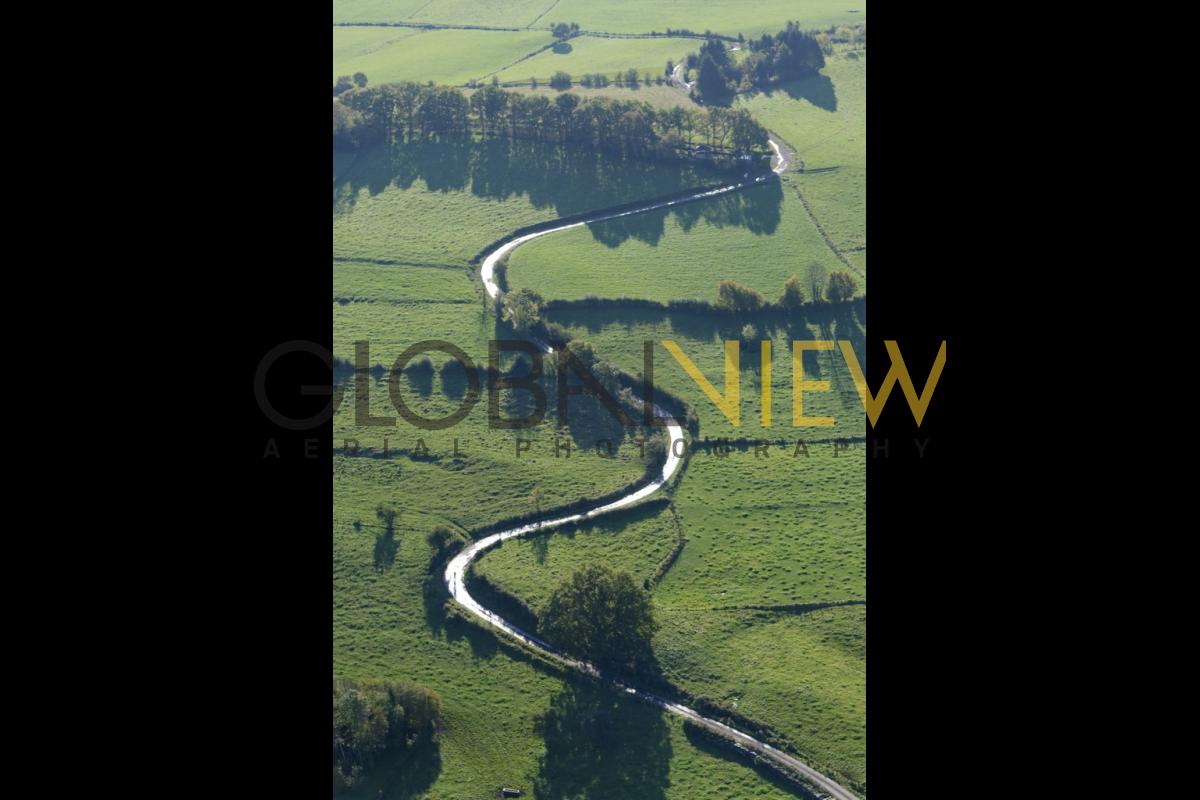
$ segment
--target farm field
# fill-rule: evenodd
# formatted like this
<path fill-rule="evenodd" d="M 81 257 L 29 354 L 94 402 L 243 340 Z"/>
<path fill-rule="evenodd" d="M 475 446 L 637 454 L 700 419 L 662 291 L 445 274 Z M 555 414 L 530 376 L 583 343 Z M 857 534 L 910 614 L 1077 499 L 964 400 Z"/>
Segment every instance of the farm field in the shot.
<path fill-rule="evenodd" d="M 805 28 L 823 28 L 831 25 L 865 23 L 867 14 L 865 0 L 842 2 L 838 0 L 761 0 L 752 4 L 737 0 L 661 0 L 648 6 L 616 0 L 562 0 L 549 15 L 558 19 L 577 21 L 584 30 L 599 30 L 626 33 L 685 28 L 701 33 L 707 30 L 735 37 L 740 31 L 747 37 L 776 32 L 789 20 L 798 19 Z"/>
<path fill-rule="evenodd" d="M 687 38 L 655 38 L 639 39 L 580 36 L 569 40 L 563 48 L 567 53 L 553 49 L 547 50 L 497 73 L 500 81 L 527 81 L 532 76 L 545 83 L 558 70 L 566 71 L 577 81 L 584 73 L 603 73 L 611 79 L 616 72 L 635 68 L 640 81 L 647 73 L 652 77 L 664 74 L 667 60 L 681 61 L 687 52 L 696 50 L 698 40 Z M 627 97 L 637 97 L 637 91 L 629 90 Z"/>
<path fill-rule="evenodd" d="M 364 72 L 372 84 L 409 81 L 456 85 L 481 78 L 552 42 L 551 34 L 543 31 L 424 30 L 392 27 L 333 27 L 334 54 L 332 76 Z"/>
<path fill-rule="evenodd" d="M 333 4 L 333 22 L 414 22 L 448 24 L 467 24 L 525 28 L 552 4 L 554 0 L 335 0 Z"/>
<path fill-rule="evenodd" d="M 832 172 L 788 173 L 784 181 L 700 203 L 667 214 L 654 212 L 627 219 L 598 223 L 532 242 L 511 255 L 507 275 L 511 288 L 536 287 L 546 298 L 579 299 L 586 296 L 643 298 L 663 302 L 673 299 L 714 300 L 719 280 L 733 278 L 761 292 L 769 301 L 777 298 L 788 275 L 795 273 L 806 280 L 816 264 L 822 274 L 844 269 L 854 275 L 863 294 L 867 289 L 865 262 L 865 58 L 855 62 L 840 56 L 830 59 L 828 70 L 837 83 L 824 76 L 812 80 L 822 92 L 789 86 L 768 96 L 760 94 L 740 103 L 794 147 L 808 169 L 836 168 Z M 801 192 L 836 247 L 849 262 L 848 266 L 831 250 L 805 208 Z M 829 100 L 835 86 L 838 100 Z M 807 90 L 817 102 L 803 96 Z"/>
<path fill-rule="evenodd" d="M 334 258 L 382 260 L 412 264 L 437 264 L 466 269 L 467 263 L 483 246 L 524 225 L 628 202 L 629 198 L 658 196 L 723 179 L 728 174 L 708 167 L 655 162 L 626 163 L 583 151 L 533 143 L 495 139 L 484 141 L 424 142 L 388 151 L 378 147 L 361 156 L 334 186 Z"/>
<path fill-rule="evenodd" d="M 787 84 L 769 94 L 757 94 L 738 103 L 796 149 L 807 170 L 817 171 L 789 175 L 791 190 L 803 192 L 818 219 L 837 247 L 847 255 L 861 284 L 865 286 L 866 206 L 866 50 L 855 51 L 852 59 L 844 49 L 829 57 L 822 76 Z"/>
<path fill-rule="evenodd" d="M 759 291 L 771 302 L 778 298 L 789 275 L 795 273 L 805 280 L 816 263 L 827 273 L 840 267 L 789 184 L 795 177 L 788 175 L 788 181 L 768 183 L 755 188 L 675 208 L 607 222 L 601 222 L 528 243 L 510 256 L 507 275 L 510 288 L 536 287 L 547 299 L 577 300 L 588 296 L 637 298 L 665 302 L 676 298 L 715 301 L 719 281 L 732 278 Z"/>
<path fill-rule="evenodd" d="M 656 108 L 668 108 L 679 107 L 696 109 L 700 107 L 686 95 L 668 85 L 639 86 L 636 90 L 611 85 L 603 88 L 586 88 L 575 82 L 568 91 L 582 98 L 603 97 L 625 101 L 634 100 L 646 103 Z M 524 94 L 543 94 L 552 100 L 561 92 L 545 85 L 540 85 L 535 89 L 531 89 L 527 83 L 506 87 L 510 91 L 515 91 Z"/>
<path fill-rule="evenodd" d="M 795 796 L 704 742 L 692 744 L 679 722 L 645 705 L 582 685 L 499 643 L 494 636 L 465 623 L 444 619 L 439 602 L 427 602 L 423 586 L 426 566 L 432 554 L 423 536 L 436 519 L 425 507 L 400 497 L 397 481 L 374 483 L 337 471 L 334 476 L 335 517 L 333 527 L 334 667 L 338 676 L 415 681 L 435 689 L 442 697 L 445 729 L 439 746 L 406 752 L 399 761 L 385 762 L 346 798 L 376 800 L 381 790 L 386 798 L 444 798 L 485 796 L 498 784 L 541 788 L 540 797 L 574 797 L 580 792 L 632 799 L 690 800 L 718 787 L 729 797 L 789 798 Z M 372 565 L 378 530 L 373 511 L 378 503 L 398 503 L 403 531 L 394 563 L 381 571 Z M 599 740 L 535 735 L 535 718 L 553 707 L 565 716 L 565 727 L 593 724 L 598 714 L 613 719 L 613 733 Z"/>
<path fill-rule="evenodd" d="M 834 455 L 830 446 L 812 446 L 808 457 L 793 460 L 777 452 L 770 466 L 746 451 L 723 457 L 695 454 L 673 499 L 682 527 L 678 531 L 669 510 L 657 505 L 624 526 L 609 520 L 509 543 L 483 557 L 476 569 L 488 579 L 538 609 L 558 582 L 586 563 L 610 563 L 639 579 L 652 575 L 682 533 L 687 541 L 673 566 L 651 593 L 660 628 L 653 646 L 661 671 L 675 684 L 771 725 L 815 759 L 856 783 L 865 779 L 865 606 L 854 605 L 798 611 L 787 606 L 863 601 L 865 594 L 864 484 L 865 454 L 860 446 Z"/>
<path fill-rule="evenodd" d="M 788 19 L 799 19 L 806 28 L 821 28 L 833 25 L 865 23 L 866 1 L 842 2 L 835 0 L 764 0 L 750 4 L 737 0 L 665 0 L 648 5 L 619 0 L 503 0 L 334 0 L 333 22 L 415 22 L 436 24 L 483 25 L 518 28 L 545 27 L 559 21 L 578 22 L 583 30 L 622 33 L 664 32 L 669 28 L 687 28 L 699 32 L 707 30 L 734 36 L 740 32 L 748 36 L 777 31 Z"/>
<path fill-rule="evenodd" d="M 631 309 L 623 311 L 619 320 L 613 320 L 613 309 L 601 307 L 554 311 L 549 318 L 567 329 L 574 338 L 584 340 L 616 366 L 634 375 L 642 373 L 644 340 L 656 342 L 653 353 L 655 385 L 690 401 L 700 420 L 700 436 L 710 438 L 812 440 L 863 436 L 865 423 L 862 404 L 840 351 L 809 351 L 801 357 L 806 380 L 829 380 L 830 391 L 806 391 L 803 395 L 804 416 L 834 417 L 834 427 L 792 427 L 792 340 L 822 339 L 851 341 L 862 363 L 861 341 L 864 334 L 860 319 L 849 310 L 806 322 L 762 316 L 756 337 L 772 340 L 771 424 L 764 427 L 761 415 L 761 354 L 758 346 L 740 352 L 740 424 L 735 428 L 715 405 L 706 397 L 660 342 L 671 339 L 717 389 L 724 390 L 724 341 L 741 339 L 742 322 L 736 318 L 701 313 Z"/>
<path fill-rule="evenodd" d="M 520 432 L 489 427 L 487 392 L 461 422 L 444 430 L 419 430 L 401 418 L 389 388 L 390 368 L 401 351 L 422 339 L 451 341 L 483 368 L 490 340 L 513 335 L 485 300 L 474 258 L 486 245 L 526 225 L 741 177 L 708 165 L 625 160 L 553 144 L 492 138 L 427 140 L 334 155 L 332 293 L 336 381 L 344 393 L 334 419 L 334 669 L 338 677 L 411 681 L 431 688 L 443 698 L 442 738 L 379 764 L 346 797 L 364 800 L 432 800 L 492 796 L 498 786 L 517 786 L 535 800 L 594 798 L 796 798 L 797 789 L 684 728 L 679 719 L 580 678 L 453 614 L 426 536 L 438 524 L 468 538 L 504 520 L 622 491 L 644 477 L 637 428 L 623 429 L 593 401 L 572 397 L 570 418 L 558 420 L 552 395 L 543 423 Z M 816 768 L 865 796 L 865 421 L 862 405 L 840 351 L 805 354 L 804 378 L 831 382 L 829 391 L 805 390 L 805 414 L 835 417 L 833 427 L 792 428 L 792 341 L 848 339 L 862 360 L 866 321 L 849 305 L 747 316 L 576 303 L 544 311 L 542 316 L 633 377 L 642 373 L 644 340 L 654 341 L 655 384 L 687 401 L 699 417 L 699 434 L 681 477 L 640 506 L 575 526 L 508 541 L 475 562 L 476 574 L 538 609 L 560 582 L 585 565 L 602 563 L 647 583 L 659 627 L 651 646 L 663 679 L 771 728 Z M 821 76 L 735 101 L 794 147 L 808 170 L 732 195 L 550 234 L 514 250 L 504 270 L 509 290 L 532 288 L 547 299 L 622 298 L 715 300 L 719 280 L 736 279 L 774 301 L 793 272 L 805 282 L 847 268 L 865 292 L 865 53 L 837 50 Z M 336 0 L 334 21 L 400 21 L 512 27 L 517 31 L 429 30 L 401 27 L 334 27 L 335 76 L 362 70 L 374 85 L 395 79 L 459 83 L 482 77 L 550 41 L 549 23 L 575 20 L 586 30 L 641 32 L 669 27 L 756 35 L 798 16 L 806 26 L 865 22 L 865 5 L 799 0 L 663 2 L 647 8 L 621 1 Z M 698 46 L 697 40 L 579 37 L 563 55 L 548 50 L 499 73 L 500 81 L 635 68 L 653 75 Z M 406 407 L 427 418 L 450 415 L 464 399 L 467 381 L 442 352 L 429 351 L 432 371 L 396 374 L 395 390 Z M 755 340 L 741 351 L 741 424 L 732 426 L 659 342 L 672 339 L 719 390 L 724 390 L 724 340 Z M 576 84 L 571 92 L 643 100 L 660 107 L 696 104 L 670 86 L 586 90 Z M 772 341 L 771 424 L 762 419 L 758 339 Z M 499 398 L 503 417 L 528 413 L 528 395 L 505 391 Z M 349 367 L 358 341 L 369 341 L 371 372 L 356 377 Z M 702 445 L 724 436 L 742 440 L 723 458 Z M 612 459 L 593 452 L 601 437 L 617 443 Z M 394 530 L 385 530 L 379 508 L 395 510 Z M 771 441 L 762 458 L 745 439 Z M 570 457 L 555 455 L 555 441 L 572 445 Z M 363 410 L 387 423 L 365 425 Z M 371 396 L 357 409 L 364 382 Z"/>

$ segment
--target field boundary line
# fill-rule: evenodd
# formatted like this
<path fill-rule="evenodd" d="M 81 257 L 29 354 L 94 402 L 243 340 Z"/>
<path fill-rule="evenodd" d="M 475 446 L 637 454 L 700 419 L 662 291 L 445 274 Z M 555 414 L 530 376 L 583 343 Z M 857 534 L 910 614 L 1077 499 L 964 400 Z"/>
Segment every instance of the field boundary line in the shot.
<path fill-rule="evenodd" d="M 554 0 L 552 4 L 544 11 L 532 20 L 526 27 L 526 29 L 531 29 L 534 24 L 557 6 L 560 0 Z"/>

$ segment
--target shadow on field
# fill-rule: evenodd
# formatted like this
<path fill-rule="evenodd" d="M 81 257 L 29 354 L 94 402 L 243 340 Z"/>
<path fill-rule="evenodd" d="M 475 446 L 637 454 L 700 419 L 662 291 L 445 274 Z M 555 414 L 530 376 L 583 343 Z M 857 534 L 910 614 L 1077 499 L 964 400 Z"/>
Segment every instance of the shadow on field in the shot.
<path fill-rule="evenodd" d="M 650 326 L 668 322 L 672 335 L 699 343 L 714 343 L 742 339 L 742 327 L 750 322 L 762 338 L 782 338 L 789 341 L 820 339 L 850 341 L 860 363 L 864 363 L 865 329 L 854 304 L 808 306 L 802 310 L 791 312 L 775 310 L 734 314 L 686 310 L 657 309 L 633 306 L 620 308 L 618 317 L 613 308 L 592 308 L 582 305 L 555 308 L 551 321 L 570 329 L 582 328 L 590 334 L 597 334 L 617 327 Z M 743 366 L 751 366 L 758 363 L 757 351 L 742 353 Z M 629 341 L 629 348 L 641 349 L 642 341 Z M 655 363 L 657 369 L 662 351 L 656 348 Z M 809 351 L 804 355 L 806 368 L 813 353 Z M 783 353 L 773 352 L 773 358 L 785 357 Z"/>
<path fill-rule="evenodd" d="M 836 112 L 838 108 L 838 101 L 835 88 L 830 78 L 825 75 L 817 75 L 809 78 L 788 82 L 762 92 L 766 96 L 771 96 L 777 92 L 782 92 L 794 100 L 806 100 L 816 107 L 832 112 Z"/>
<path fill-rule="evenodd" d="M 595 239 L 613 249 L 631 238 L 656 247 L 665 232 L 667 216 L 674 215 L 681 229 L 688 231 L 701 221 L 716 227 L 743 227 L 757 235 L 773 234 L 780 223 L 783 194 L 781 183 L 769 181 L 756 187 L 669 209 L 661 209 L 603 222 L 592 223 L 587 226 Z"/>
<path fill-rule="evenodd" d="M 363 189 L 373 196 L 392 186 L 408 190 L 419 178 L 431 192 L 468 191 L 478 197 L 496 201 L 523 196 L 536 208 L 553 208 L 557 216 L 566 216 L 740 178 L 740 171 L 722 171 L 692 163 L 624 159 L 556 144 L 497 138 L 487 139 L 451 138 L 398 143 L 390 149 L 381 145 L 359 155 L 351 168 L 334 184 L 334 214 L 350 213 Z M 685 231 L 702 219 L 716 225 L 744 226 L 757 233 L 772 233 L 779 223 L 783 189 L 774 181 L 763 186 L 708 200 L 589 227 L 596 238 L 612 248 L 632 238 L 654 245 L 662 237 L 667 216 L 674 214 Z"/>
<path fill-rule="evenodd" d="M 764 780 L 783 792 L 807 799 L 810 795 L 794 783 L 786 779 L 775 770 L 764 764 L 756 762 L 751 756 L 740 752 L 729 746 L 715 741 L 697 731 L 695 727 L 685 724 L 684 731 L 689 743 L 699 751 L 714 758 L 736 762 L 751 768 Z"/>
<path fill-rule="evenodd" d="M 441 770 L 440 745 L 426 733 L 411 745 L 396 752 L 387 751 L 364 778 L 359 786 L 339 796 L 352 800 L 407 800 L 425 795 L 435 782 Z"/>
<path fill-rule="evenodd" d="M 553 698 L 550 708 L 536 719 L 534 731 L 544 738 L 545 752 L 540 758 L 533 789 L 540 800 L 563 800 L 567 798 L 586 800 L 663 800 L 669 785 L 669 772 L 672 753 L 668 727 L 660 709 L 624 697 L 610 689 L 583 682 L 572 682 Z"/>

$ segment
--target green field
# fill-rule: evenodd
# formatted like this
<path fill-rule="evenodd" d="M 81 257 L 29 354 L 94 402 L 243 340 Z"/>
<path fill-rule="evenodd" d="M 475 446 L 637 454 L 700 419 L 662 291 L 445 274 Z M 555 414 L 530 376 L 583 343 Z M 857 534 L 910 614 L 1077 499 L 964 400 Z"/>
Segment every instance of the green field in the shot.
<path fill-rule="evenodd" d="M 789 275 L 796 273 L 806 280 L 814 262 L 830 271 L 838 264 L 792 189 L 789 182 L 773 182 L 748 190 L 680 207 L 592 225 L 528 243 L 510 257 L 507 275 L 511 288 L 535 287 L 548 298 L 575 300 L 591 295 L 602 297 L 634 297 L 666 302 L 674 298 L 714 301 L 720 280 L 733 278 L 761 292 L 770 301 L 778 298 Z"/>
<path fill-rule="evenodd" d="M 712 698 L 779 730 L 811 758 L 854 782 L 865 778 L 865 606 L 853 605 L 798 612 L 786 606 L 862 601 L 865 597 L 864 451 L 860 446 L 834 455 L 831 446 L 811 446 L 809 456 L 794 460 L 777 452 L 770 461 L 739 451 L 722 458 L 695 454 L 675 495 L 680 530 L 667 509 L 624 525 L 610 520 L 510 543 L 484 557 L 477 570 L 506 590 L 539 608 L 557 582 L 584 564 L 598 561 L 625 570 L 638 579 L 651 575 L 682 533 L 687 541 L 676 562 L 653 592 L 654 609 L 662 627 L 653 644 L 659 665 L 670 680 L 691 692 Z"/>
<path fill-rule="evenodd" d="M 363 72 L 372 84 L 407 81 L 457 85 L 483 77 L 550 43 L 553 37 L 543 31 L 508 32 L 504 31 L 448 30 L 421 31 L 409 28 L 333 27 L 334 52 L 333 77 Z"/>
<path fill-rule="evenodd" d="M 815 265 L 825 273 L 843 269 L 855 275 L 861 293 L 867 290 L 865 263 L 865 57 L 855 62 L 836 55 L 826 70 L 833 78 L 822 76 L 810 81 L 821 89 L 792 87 L 741 101 L 756 117 L 795 148 L 806 169 L 837 168 L 832 172 L 788 173 L 784 181 L 681 209 L 588 226 L 528 243 L 511 256 L 507 275 L 511 288 L 534 287 L 550 298 L 577 299 L 588 296 L 645 298 L 662 302 L 681 298 L 713 300 L 720 280 L 733 278 L 758 290 L 769 300 L 777 298 L 788 275 L 794 273 L 807 280 Z M 839 252 L 832 250 L 813 220 L 814 215 Z M 805 208 L 801 193 L 811 206 L 812 214 Z"/>
<path fill-rule="evenodd" d="M 845 49 L 828 58 L 822 76 L 787 84 L 769 94 L 758 94 L 740 101 L 755 117 L 795 148 L 806 169 L 818 172 L 790 175 L 792 190 L 803 192 L 818 219 L 838 249 L 848 258 L 861 284 L 865 286 L 866 208 L 866 49 L 855 52 L 856 58 L 849 57 Z"/>
<path fill-rule="evenodd" d="M 425 587 L 432 550 L 424 536 L 439 523 L 468 534 L 507 518 L 613 492 L 639 479 L 645 467 L 629 430 L 573 397 L 571 418 L 558 421 L 551 402 L 546 421 L 519 436 L 533 441 L 528 452 L 516 453 L 516 432 L 489 428 L 486 396 L 458 426 L 420 432 L 402 420 L 379 427 L 358 424 L 355 380 L 339 371 L 345 395 L 334 419 L 334 666 L 339 677 L 402 680 L 428 685 L 443 698 L 445 728 L 440 743 L 383 763 L 349 796 L 369 800 L 483 798 L 505 784 L 536 798 L 785 798 L 797 792 L 684 730 L 678 719 L 567 675 L 489 633 L 444 613 L 442 595 Z M 771 425 L 762 423 L 758 349 L 741 351 L 741 424 L 734 428 L 659 344 L 654 345 L 656 384 L 686 399 L 698 414 L 701 438 L 785 439 L 759 458 L 748 445 L 722 457 L 697 447 L 668 499 L 578 527 L 508 542 L 477 562 L 478 573 L 537 608 L 574 569 L 597 561 L 648 579 L 683 537 L 687 543 L 650 594 L 661 627 L 652 644 L 662 678 L 773 728 L 826 773 L 861 787 L 865 775 L 865 420 L 841 353 L 811 353 L 802 360 L 806 379 L 831 381 L 831 390 L 804 393 L 806 414 L 834 416 L 833 428 L 791 427 L 793 340 L 849 339 L 862 358 L 865 323 L 849 308 L 756 316 L 756 337 L 772 340 Z M 447 339 L 482 366 L 498 327 L 469 260 L 486 245 L 520 226 L 730 179 L 729 174 L 707 166 L 621 160 L 553 145 L 495 139 L 416 142 L 334 156 L 332 305 L 335 356 L 352 360 L 356 341 L 370 341 L 369 413 L 395 418 L 387 371 L 402 349 L 420 340 Z M 549 235 L 516 250 L 506 270 L 510 288 L 531 287 L 549 298 L 622 297 L 712 300 L 721 278 L 746 282 L 774 301 L 787 275 L 841 269 L 840 252 L 865 288 L 865 53 L 851 60 L 842 51 L 830 59 L 823 78 L 737 101 L 792 145 L 813 171 L 723 198 Z M 411 20 L 520 27 L 571 19 L 592 30 L 664 30 L 666 26 L 731 31 L 777 30 L 787 18 L 863 21 L 828 3 L 664 3 L 646 9 L 625 2 L 335 2 L 334 20 Z M 503 66 L 512 51 L 549 38 L 545 31 L 508 32 L 335 27 L 335 75 L 362 69 L 374 83 L 406 77 L 459 83 Z M 641 372 L 643 341 L 674 340 L 716 386 L 723 387 L 723 340 L 740 338 L 745 319 L 696 312 L 575 306 L 548 316 L 631 376 Z M 636 66 L 618 61 L 654 52 L 655 65 L 671 41 L 579 37 L 565 56 L 547 52 L 510 70 L 516 79 Z M 396 386 L 405 405 L 429 418 L 449 414 L 463 398 L 463 379 L 440 369 L 447 356 L 431 351 L 434 375 L 403 374 Z M 667 86 L 589 91 L 668 104 L 691 102 Z M 375 512 L 381 504 L 398 511 L 394 539 L 387 539 Z M 557 67 L 558 60 L 612 59 L 613 67 Z M 523 395 L 503 393 L 505 415 L 528 411 Z M 601 437 L 617 441 L 616 458 L 597 457 L 591 446 Z M 560 725 L 554 732 L 539 734 L 536 719 L 551 710 Z M 570 458 L 554 456 L 555 438 L 575 446 Z M 469 45 L 438 53 L 437 40 Z M 851 437 L 856 443 L 834 450 L 835 437 Z M 353 439 L 363 453 L 340 452 Z"/>
<path fill-rule="evenodd" d="M 565 71 L 577 81 L 583 74 L 600 73 L 612 79 L 616 72 L 635 68 L 641 81 L 647 73 L 652 77 L 664 74 L 667 60 L 681 61 L 689 51 L 696 50 L 696 40 L 673 38 L 631 39 L 580 36 L 572 39 L 558 49 L 550 49 L 499 72 L 500 81 L 527 81 L 531 76 L 546 82 L 557 70 Z M 637 97 L 637 93 L 631 91 L 629 97 Z"/>
<path fill-rule="evenodd" d="M 744 34 L 750 36 L 780 30 L 788 20 L 799 19 L 805 27 L 822 28 L 832 25 L 864 23 L 866 19 L 866 1 L 842 2 L 835 0 L 761 0 L 752 4 L 739 0 L 663 0 L 650 4 L 633 3 L 628 0 L 451 0 L 334 0 L 333 22 L 414 22 L 461 25 L 465 24 L 523 28 L 532 26 L 545 27 L 557 22 L 577 22 L 584 30 L 623 33 L 665 32 L 667 28 L 687 28 L 697 32 L 708 30 L 728 35 Z"/>

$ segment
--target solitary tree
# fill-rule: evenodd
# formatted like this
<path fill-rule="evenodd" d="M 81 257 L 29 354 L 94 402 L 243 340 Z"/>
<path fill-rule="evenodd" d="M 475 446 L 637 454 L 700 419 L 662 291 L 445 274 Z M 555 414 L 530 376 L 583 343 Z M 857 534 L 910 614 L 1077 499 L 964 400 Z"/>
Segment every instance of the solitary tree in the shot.
<path fill-rule="evenodd" d="M 615 571 L 606 565 L 592 564 L 576 572 L 553 592 L 539 616 L 539 630 L 548 639 L 562 648 L 599 666 L 629 671 L 635 670 L 648 659 L 650 638 L 657 629 L 648 596 L 627 573 Z"/>
<path fill-rule="evenodd" d="M 796 274 L 792 274 L 785 282 L 784 289 L 779 301 L 779 306 L 785 309 L 794 310 L 799 308 L 803 305 L 805 298 L 801 281 Z"/>
<path fill-rule="evenodd" d="M 531 492 L 529 496 L 530 500 L 534 507 L 536 513 L 540 513 L 542 509 L 542 502 L 544 493 L 541 487 L 537 485 Z"/>
<path fill-rule="evenodd" d="M 726 94 L 727 90 L 726 84 L 719 67 L 710 56 L 705 56 L 701 62 L 696 87 L 702 99 L 711 102 L 717 101 Z"/>
<path fill-rule="evenodd" d="M 358 88 L 362 88 L 366 86 L 368 82 L 367 76 L 362 72 L 356 72 L 352 78 L 353 82 Z"/>
<path fill-rule="evenodd" d="M 512 325 L 515 330 L 524 331 L 540 320 L 540 315 L 543 298 L 536 292 L 529 289 L 522 289 L 505 294 L 502 303 L 502 317 Z"/>
<path fill-rule="evenodd" d="M 765 302 L 761 294 L 755 290 L 731 280 L 724 280 L 719 283 L 718 292 L 717 307 L 730 311 L 750 311 L 760 309 Z"/>
<path fill-rule="evenodd" d="M 826 297 L 831 302 L 840 302 L 852 299 L 858 290 L 858 284 L 854 277 L 845 272 L 834 272 L 830 274 L 826 291 Z"/>

